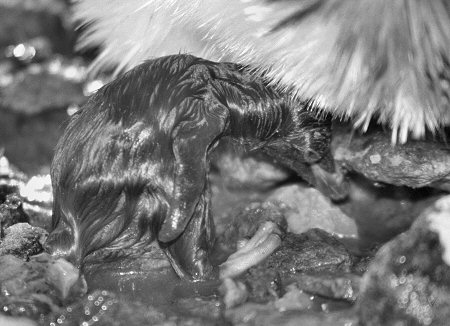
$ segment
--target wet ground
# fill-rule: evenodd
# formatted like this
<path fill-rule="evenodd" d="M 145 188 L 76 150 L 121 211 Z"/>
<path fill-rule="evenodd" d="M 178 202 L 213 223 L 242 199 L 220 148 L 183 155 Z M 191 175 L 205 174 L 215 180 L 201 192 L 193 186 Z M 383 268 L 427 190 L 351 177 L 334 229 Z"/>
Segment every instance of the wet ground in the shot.
<path fill-rule="evenodd" d="M 2 237 L 0 244 L 0 263 L 8 273 L 0 275 L 3 291 L 2 303 L 5 315 L 15 317 L 7 322 L 27 325 L 17 317 L 25 316 L 41 325 L 57 323 L 64 325 L 77 325 L 86 322 L 90 325 L 194 324 L 199 325 L 288 325 L 292 323 L 312 325 L 357 325 L 361 320 L 359 314 L 362 283 L 369 269 L 379 270 L 377 266 L 371 266 L 373 258 L 382 244 L 408 228 L 421 212 L 442 196 L 441 192 L 430 189 L 414 190 L 389 186 L 388 196 L 381 196 L 379 187 L 361 176 L 353 177 L 351 183 L 363 201 L 335 203 L 282 169 L 252 156 L 245 157 L 225 151 L 218 155 L 211 177 L 213 196 L 213 213 L 216 219 L 217 239 L 214 256 L 217 264 L 235 250 L 237 244 L 259 221 L 281 216 L 288 221 L 288 231 L 280 248 L 267 259 L 241 276 L 232 280 L 192 283 L 179 279 L 173 271 L 163 252 L 155 244 L 152 250 L 138 259 L 119 259 L 113 262 L 88 266 L 83 273 L 83 282 L 70 289 L 65 289 L 54 268 L 57 264 L 49 257 L 39 258 L 49 225 L 49 191 L 48 178 L 43 178 L 38 185 L 47 184 L 44 188 L 37 187 L 25 176 L 15 171 L 3 156 L 3 171 L 9 170 L 11 174 L 3 174 Z M 247 177 L 250 172 L 254 173 L 258 168 L 266 178 L 259 182 Z M 223 164 L 232 160 L 234 168 L 232 174 Z M 68 269 L 67 278 L 78 277 L 77 271 Z M 42 229 L 28 227 L 27 222 Z"/>

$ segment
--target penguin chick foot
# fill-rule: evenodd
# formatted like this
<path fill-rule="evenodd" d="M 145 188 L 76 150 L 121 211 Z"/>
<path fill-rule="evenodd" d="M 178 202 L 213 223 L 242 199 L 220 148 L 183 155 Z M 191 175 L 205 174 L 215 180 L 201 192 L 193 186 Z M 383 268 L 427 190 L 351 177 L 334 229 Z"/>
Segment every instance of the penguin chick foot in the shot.
<path fill-rule="evenodd" d="M 219 277 L 223 279 L 235 277 L 243 273 L 251 267 L 256 265 L 271 255 L 276 249 L 280 247 L 284 233 L 277 224 L 271 221 L 266 221 L 261 224 L 252 238 L 245 243 L 242 243 L 239 249 L 234 254 L 230 255 L 226 261 L 220 265 Z"/>

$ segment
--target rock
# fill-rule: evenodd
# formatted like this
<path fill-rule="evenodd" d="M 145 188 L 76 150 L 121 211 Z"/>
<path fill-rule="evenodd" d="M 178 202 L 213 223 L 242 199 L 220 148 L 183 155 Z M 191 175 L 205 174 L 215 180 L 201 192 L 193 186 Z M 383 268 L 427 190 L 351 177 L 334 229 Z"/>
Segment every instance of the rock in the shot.
<path fill-rule="evenodd" d="M 257 267 L 259 268 L 276 271 L 280 274 L 282 281 L 289 278 L 293 275 L 304 272 L 328 272 L 332 273 L 337 272 L 348 272 L 351 270 L 353 258 L 342 243 L 330 234 L 320 229 L 312 229 L 299 235 L 288 233 L 283 242 L 281 247 L 266 260 Z"/>
<path fill-rule="evenodd" d="M 348 273 L 344 274 L 318 273 L 320 274 L 300 274 L 293 276 L 293 279 L 298 288 L 307 293 L 337 300 L 345 300 L 350 302 L 354 302 L 358 296 L 359 292 L 360 276 Z"/>
<path fill-rule="evenodd" d="M 332 153 L 337 166 L 360 173 L 371 180 L 399 186 L 406 186 L 414 188 L 429 186 L 438 183 L 442 184 L 450 181 L 450 152 L 448 146 L 443 142 L 429 140 L 425 141 L 410 140 L 405 144 L 397 144 L 393 146 L 388 133 L 380 131 L 371 131 L 362 135 L 353 131 L 346 126 L 335 124 L 333 129 Z"/>
<path fill-rule="evenodd" d="M 357 308 L 362 324 L 367 325 L 447 325 L 450 317 L 450 249 L 450 196 L 446 196 L 436 202 L 434 206 L 423 213 L 410 230 L 398 236 L 379 250 L 362 280 L 360 296 L 357 302 Z"/>
<path fill-rule="evenodd" d="M 273 303 L 276 309 L 282 312 L 292 310 L 307 310 L 313 307 L 313 302 L 310 295 L 307 294 L 302 290 L 298 288 L 297 284 L 293 283 L 286 287 L 286 293 L 280 298 Z"/>
<path fill-rule="evenodd" d="M 30 256 L 32 256 L 42 252 L 43 248 L 42 246 L 47 238 L 48 234 L 45 230 L 38 227 L 33 227 L 26 223 L 17 223 L 7 228 L 4 232 L 4 238 L 0 240 L 0 256 L 7 255 L 12 255 L 21 259 L 28 260 Z"/>
<path fill-rule="evenodd" d="M 344 213 L 326 197 L 316 189 L 300 184 L 296 184 L 279 187 L 266 199 L 277 204 L 278 204 L 288 223 L 288 231 L 299 234 L 313 228 L 319 228 L 332 233 L 348 236 L 357 236 L 357 230 L 355 221 Z"/>
<path fill-rule="evenodd" d="M 71 275 L 79 276 L 72 265 L 73 272 L 66 268 L 63 275 L 54 268 L 59 265 L 58 261 L 46 254 L 41 255 L 32 257 L 27 263 L 22 260 L 11 255 L 0 256 L 0 309 L 4 315 L 19 317 L 26 317 L 37 320 L 43 316 L 52 312 L 59 311 L 65 303 L 70 303 L 86 290 L 85 289 L 82 282 L 71 285 L 71 296 L 66 300 L 63 294 L 64 290 L 60 287 L 63 283 L 62 278 L 69 278 L 73 279 Z"/>
<path fill-rule="evenodd" d="M 29 216 L 24 212 L 22 198 L 13 193 L 6 195 L 4 202 L 0 203 L 0 241 L 2 237 L 5 229 L 17 223 L 25 223 L 29 222 Z"/>
<path fill-rule="evenodd" d="M 353 268 L 353 263 L 359 261 L 348 252 L 344 245 L 331 235 L 320 229 L 313 229 L 299 235 L 288 233 L 279 249 L 263 262 L 250 268 L 247 272 L 240 276 L 232 286 L 225 287 L 225 297 L 229 299 L 226 303 L 228 307 L 234 306 L 247 300 L 256 303 L 265 303 L 279 299 L 285 292 L 284 285 L 295 283 L 299 289 L 311 294 L 338 300 L 354 301 L 357 295 L 359 286 L 359 276 L 349 273 Z M 239 287 L 239 283 L 245 286 L 245 291 Z"/>
<path fill-rule="evenodd" d="M 273 269 L 266 269 L 264 265 L 256 265 L 248 270 L 244 275 L 239 278 L 245 284 L 248 294 L 248 300 L 253 302 L 260 303 L 265 303 L 277 299 L 281 296 L 283 292 L 282 283 L 280 275 L 278 271 Z"/>

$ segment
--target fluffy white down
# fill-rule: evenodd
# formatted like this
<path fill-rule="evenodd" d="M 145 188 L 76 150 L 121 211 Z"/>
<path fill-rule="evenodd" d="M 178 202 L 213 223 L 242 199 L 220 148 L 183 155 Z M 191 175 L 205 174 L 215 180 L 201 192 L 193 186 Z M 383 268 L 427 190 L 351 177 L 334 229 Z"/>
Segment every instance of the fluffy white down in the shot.
<path fill-rule="evenodd" d="M 147 59 L 170 54 L 189 53 L 215 61 L 232 61 L 250 65 L 261 71 L 268 71 L 276 83 L 282 87 L 295 87 L 299 96 L 314 99 L 317 104 L 336 116 L 351 119 L 356 127 L 366 128 L 372 118 L 392 128 L 392 142 L 405 142 L 408 137 L 421 138 L 427 131 L 436 132 L 450 122 L 449 100 L 450 96 L 450 0 L 440 0 L 222 0 L 75 0 L 74 14 L 77 21 L 88 25 L 78 45 L 83 48 L 100 45 L 102 51 L 93 65 L 93 71 L 115 67 L 117 72 L 127 70 Z M 271 29 L 285 19 L 301 12 L 305 13 L 286 28 Z"/>

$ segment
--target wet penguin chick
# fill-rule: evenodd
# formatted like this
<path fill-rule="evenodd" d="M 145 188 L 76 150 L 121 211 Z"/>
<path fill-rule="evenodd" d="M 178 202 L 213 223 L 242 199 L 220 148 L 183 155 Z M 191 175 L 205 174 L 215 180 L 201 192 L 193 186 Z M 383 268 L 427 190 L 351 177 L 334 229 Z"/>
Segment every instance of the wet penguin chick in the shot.
<path fill-rule="evenodd" d="M 309 175 L 304 169 L 311 164 L 319 164 L 328 151 L 330 136 L 330 121 L 320 119 L 306 109 L 306 104 L 295 100 L 290 94 L 278 92 L 263 79 L 256 77 L 241 66 L 227 63 L 216 63 L 187 55 L 175 55 L 148 61 L 138 66 L 104 87 L 91 97 L 85 106 L 73 116 L 57 146 L 51 171 L 54 194 L 53 229 L 45 246 L 52 254 L 66 258 L 77 266 L 90 262 L 124 254 L 126 248 L 131 248 L 135 255 L 147 250 L 152 240 L 157 239 L 166 252 L 176 272 L 183 277 L 196 280 L 214 276 L 217 271 L 209 262 L 209 252 L 214 236 L 210 208 L 208 173 L 210 152 L 221 137 L 230 137 L 253 148 L 262 148 L 282 162 L 284 157 L 299 174 Z M 264 248 L 276 248 L 277 236 L 268 236 L 259 232 L 255 247 L 264 241 Z M 278 231 L 266 225 L 262 228 L 276 235 Z M 227 265 L 227 271 L 235 270 L 232 266 Z"/>

